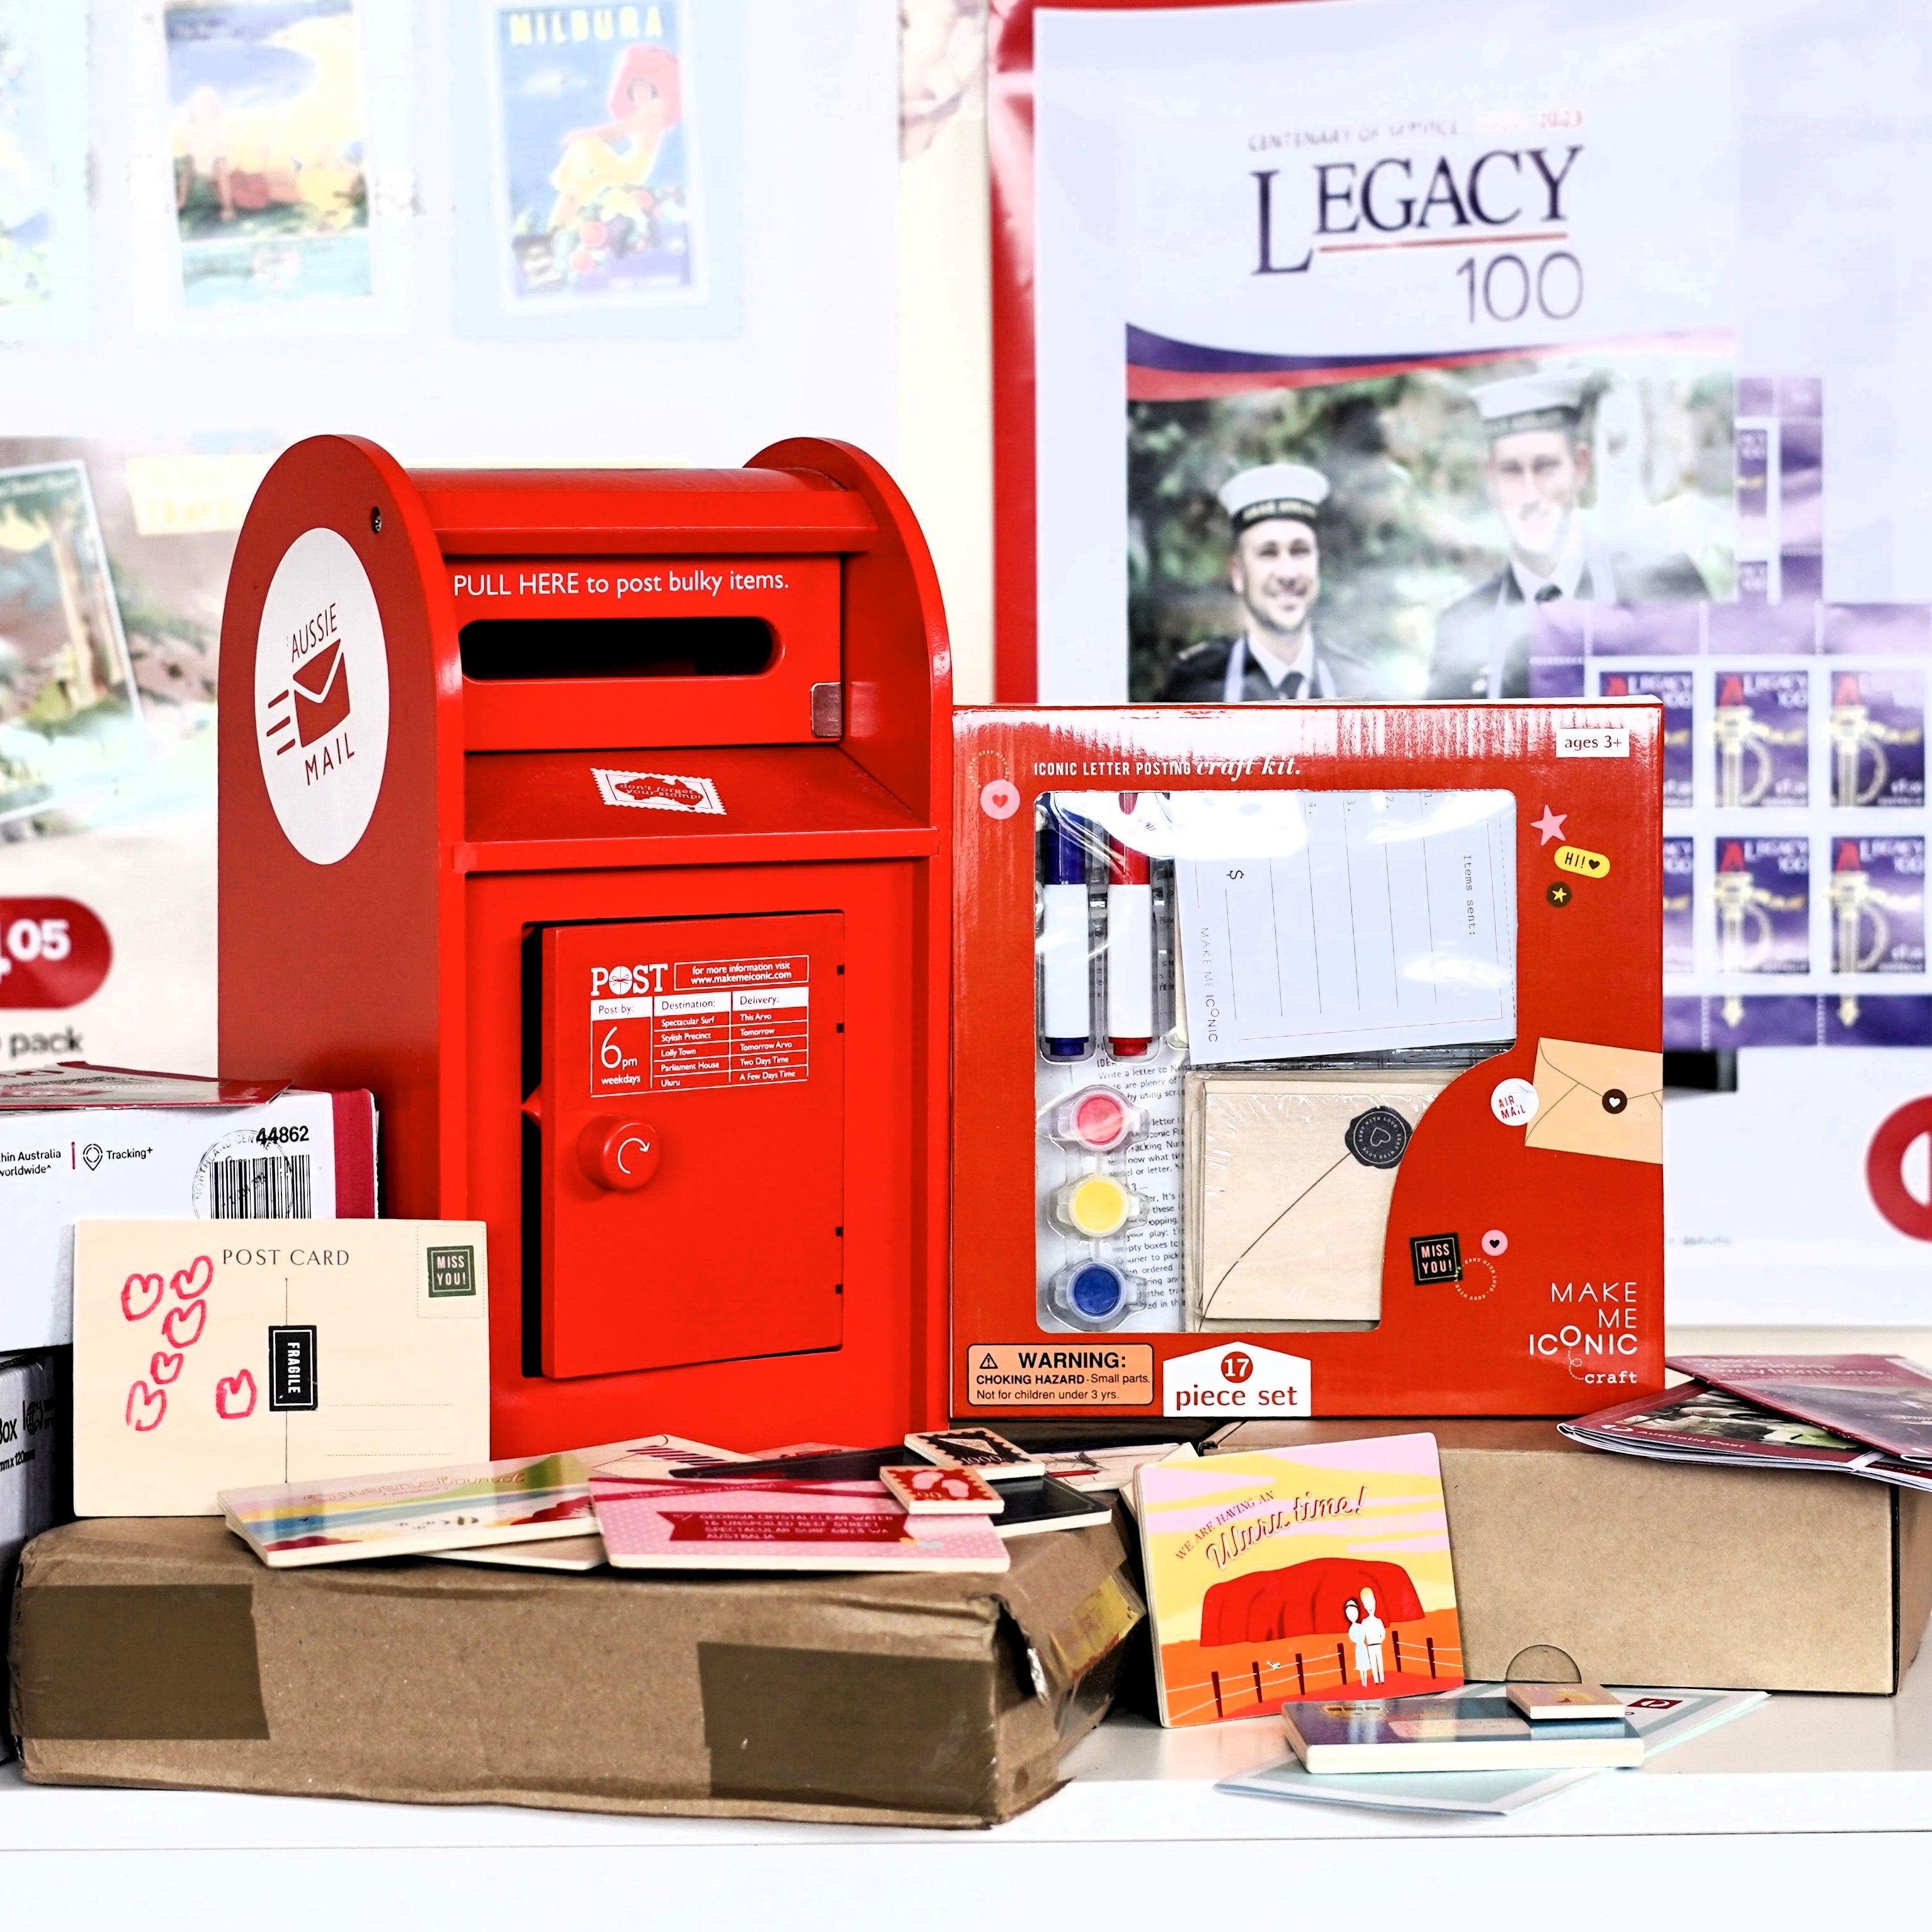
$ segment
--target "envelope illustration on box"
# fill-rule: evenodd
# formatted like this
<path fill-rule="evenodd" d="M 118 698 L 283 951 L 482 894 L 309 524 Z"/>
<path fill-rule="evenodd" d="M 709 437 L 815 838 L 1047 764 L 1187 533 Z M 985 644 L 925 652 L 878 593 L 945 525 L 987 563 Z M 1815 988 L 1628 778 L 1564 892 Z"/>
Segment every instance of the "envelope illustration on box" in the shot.
<path fill-rule="evenodd" d="M 1534 1078 L 1538 1107 L 1526 1132 L 1526 1145 L 1540 1149 L 1660 1164 L 1663 1160 L 1663 1058 L 1660 1053 L 1546 1038 L 1539 1041 Z"/>
<path fill-rule="evenodd" d="M 347 718 L 350 706 L 350 687 L 340 642 L 316 654 L 293 672 L 291 687 L 299 743 L 304 747 L 328 734 Z"/>
<path fill-rule="evenodd" d="M 76 1509 L 83 1516 L 218 1514 L 220 1490 L 487 1460 L 489 1402 L 485 1228 L 482 1223 L 404 1220 L 80 1220 L 74 1232 L 74 1464 Z"/>

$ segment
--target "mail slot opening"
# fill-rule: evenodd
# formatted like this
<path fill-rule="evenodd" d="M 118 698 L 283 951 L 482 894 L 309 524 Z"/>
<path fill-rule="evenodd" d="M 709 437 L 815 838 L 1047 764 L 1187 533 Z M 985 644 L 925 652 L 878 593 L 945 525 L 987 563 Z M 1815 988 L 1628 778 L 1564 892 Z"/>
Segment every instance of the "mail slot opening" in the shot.
<path fill-rule="evenodd" d="M 597 619 L 495 619 L 472 621 L 459 632 L 460 661 L 465 677 L 482 682 L 548 680 L 741 676 L 757 675 L 770 668 L 776 656 L 776 640 L 769 622 L 745 614 Z"/>

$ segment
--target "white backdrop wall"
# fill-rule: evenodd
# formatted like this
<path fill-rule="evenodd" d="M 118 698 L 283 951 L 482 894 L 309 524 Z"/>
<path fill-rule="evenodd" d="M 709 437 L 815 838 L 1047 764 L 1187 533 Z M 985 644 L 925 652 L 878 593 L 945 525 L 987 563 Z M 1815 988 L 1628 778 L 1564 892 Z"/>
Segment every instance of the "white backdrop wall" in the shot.
<path fill-rule="evenodd" d="M 124 629 L 138 714 L 139 754 L 28 811 L 20 786 L 0 800 L 0 905 L 34 896 L 71 898 L 106 925 L 114 959 L 98 989 L 58 1006 L 20 1004 L 33 974 L 0 949 L 0 1070 L 76 1057 L 118 1064 L 212 1071 L 215 1040 L 213 676 L 226 561 L 253 477 L 273 451 L 311 433 L 352 431 L 375 438 L 408 465 L 736 464 L 776 439 L 808 432 L 844 437 L 896 462 L 898 22 L 893 0 L 678 0 L 704 64 L 686 64 L 686 115 L 705 143 L 716 296 L 700 314 L 614 309 L 554 340 L 489 334 L 462 292 L 462 252 L 479 202 L 478 157 L 487 158 L 484 0 L 358 0 L 369 190 L 382 298 L 361 316 L 278 306 L 184 313 L 173 275 L 175 163 L 184 108 L 178 76 L 171 104 L 160 0 L 0 0 L 0 124 L 36 149 L 1 187 L 20 205 L 38 164 L 52 169 L 56 268 L 83 266 L 43 316 L 0 316 L 0 476 L 55 460 L 84 465 Z M 50 71 L 68 58 L 73 83 L 4 97 L 5 56 L 18 48 Z M 36 600 L 31 568 L 16 570 L 26 588 L 0 606 L 0 652 Z M 206 0 L 208 14 L 272 9 L 276 0 Z M 581 8 L 531 8 L 568 34 Z M 17 682 L 0 704 L 0 726 L 26 706 Z"/>

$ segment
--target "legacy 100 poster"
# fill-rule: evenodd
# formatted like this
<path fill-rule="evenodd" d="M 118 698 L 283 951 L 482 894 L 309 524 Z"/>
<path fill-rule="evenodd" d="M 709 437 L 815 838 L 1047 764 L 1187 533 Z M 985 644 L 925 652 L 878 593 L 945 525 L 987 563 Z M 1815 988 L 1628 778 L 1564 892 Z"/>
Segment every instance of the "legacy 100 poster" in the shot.
<path fill-rule="evenodd" d="M 1922 1150 L 1932 1124 L 1932 980 L 1926 949 L 1932 566 L 1920 535 L 1931 512 L 1932 368 L 1897 318 L 1924 313 L 1932 265 L 1916 185 L 1932 163 L 1932 28 L 1922 9 L 1810 0 L 1357 0 L 1109 9 L 1015 0 L 1033 29 L 1030 64 L 1016 34 L 995 35 L 994 160 L 1003 234 L 1033 219 L 1031 258 L 1000 288 L 1006 326 L 1031 303 L 1034 406 L 1001 446 L 1000 695 L 1052 701 L 1654 698 L 1664 706 L 1664 1046 L 1735 1054 L 1736 1091 L 1674 1094 L 1667 1108 L 1666 1258 L 1674 1317 L 1686 1322 L 1921 1322 L 1932 1218 Z M 1016 110 L 1031 65 L 1031 146 Z M 1817 1295 L 1819 1256 L 1832 1261 L 1830 1305 Z"/>
<path fill-rule="evenodd" d="M 1545 5 L 1446 8 L 1431 0 L 1037 16 L 1040 698 L 1054 700 L 1526 695 L 1532 615 L 1539 603 L 1728 600 L 1736 593 L 1732 272 L 1737 200 L 1730 23 L 1691 9 L 1618 7 L 1604 20 Z"/>

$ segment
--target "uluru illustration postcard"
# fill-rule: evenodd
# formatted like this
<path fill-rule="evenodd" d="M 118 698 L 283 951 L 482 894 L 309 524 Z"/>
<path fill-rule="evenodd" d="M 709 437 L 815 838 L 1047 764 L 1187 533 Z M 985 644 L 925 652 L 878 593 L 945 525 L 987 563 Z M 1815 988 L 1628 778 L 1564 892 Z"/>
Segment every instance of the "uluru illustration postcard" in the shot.
<path fill-rule="evenodd" d="M 1465 1681 L 1451 1555 L 1436 1438 L 1420 1432 L 1208 1457 L 1186 1463 L 1144 1465 L 1137 1473 L 1137 1499 L 1158 1664 L 1156 1681 L 1161 1721 L 1177 1726 L 1265 1714 L 1292 1701 L 1368 1701 L 1453 1688 Z"/>

